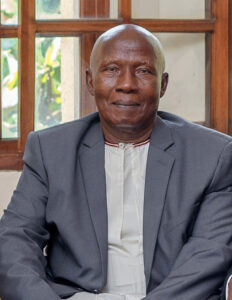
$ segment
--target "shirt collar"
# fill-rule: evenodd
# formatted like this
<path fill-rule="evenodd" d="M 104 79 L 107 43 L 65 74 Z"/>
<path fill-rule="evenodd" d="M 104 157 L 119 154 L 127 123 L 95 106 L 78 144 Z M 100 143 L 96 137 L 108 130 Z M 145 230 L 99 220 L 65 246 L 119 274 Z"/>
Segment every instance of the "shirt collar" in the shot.
<path fill-rule="evenodd" d="M 141 146 L 146 144 L 150 142 L 150 138 L 142 142 L 136 143 L 131 144 L 135 147 Z M 105 140 L 105 144 L 109 146 L 116 147 L 120 147 L 118 146 L 122 143 L 111 143 Z"/>

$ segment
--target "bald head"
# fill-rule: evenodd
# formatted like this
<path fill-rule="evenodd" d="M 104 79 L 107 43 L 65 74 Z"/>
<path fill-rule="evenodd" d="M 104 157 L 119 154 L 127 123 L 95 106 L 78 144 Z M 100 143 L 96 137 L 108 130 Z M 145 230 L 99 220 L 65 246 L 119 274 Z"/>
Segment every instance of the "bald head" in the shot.
<path fill-rule="evenodd" d="M 165 66 L 165 62 L 163 50 L 162 46 L 160 42 L 152 33 L 145 29 L 139 26 L 131 24 L 124 24 L 112 28 L 102 34 L 97 40 L 93 48 L 90 59 L 90 67 L 93 72 L 96 64 L 96 58 L 98 59 L 101 53 L 105 47 L 111 47 L 111 45 L 116 39 L 125 40 L 132 40 L 140 42 L 147 42 L 149 46 L 153 49 L 156 60 L 156 67 L 160 75 L 164 72 Z"/>
<path fill-rule="evenodd" d="M 146 140 L 150 135 L 154 125 L 160 99 L 165 93 L 168 81 L 168 74 L 164 72 L 164 57 L 162 47 L 159 41 L 148 31 L 138 26 L 132 25 L 120 25 L 107 31 L 98 38 L 93 49 L 91 57 L 91 70 L 87 70 L 86 75 L 87 84 L 89 92 L 94 96 L 99 113 L 102 128 L 106 140 L 114 143 L 123 142 L 130 142 L 134 143 Z"/>

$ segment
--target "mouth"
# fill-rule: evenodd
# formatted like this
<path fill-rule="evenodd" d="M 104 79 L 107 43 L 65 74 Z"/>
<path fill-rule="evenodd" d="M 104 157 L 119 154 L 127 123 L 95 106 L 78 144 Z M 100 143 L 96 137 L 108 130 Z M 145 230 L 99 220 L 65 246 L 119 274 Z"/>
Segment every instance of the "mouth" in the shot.
<path fill-rule="evenodd" d="M 126 108 L 129 107 L 127 108 L 133 107 L 131 108 L 140 106 L 140 104 L 138 103 L 128 102 L 120 101 L 116 101 L 111 104 L 114 105 L 118 107 L 123 107 L 121 108 L 126 107 Z"/>

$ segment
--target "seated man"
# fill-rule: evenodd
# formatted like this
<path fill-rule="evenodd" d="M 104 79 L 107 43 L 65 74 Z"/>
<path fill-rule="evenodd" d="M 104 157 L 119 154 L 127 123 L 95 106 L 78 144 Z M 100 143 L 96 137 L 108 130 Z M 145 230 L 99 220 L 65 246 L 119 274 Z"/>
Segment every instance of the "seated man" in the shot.
<path fill-rule="evenodd" d="M 0 223 L 0 296 L 5 300 L 103 299 L 112 300 L 132 299 L 157 300 L 196 300 L 217 299 L 228 267 L 232 262 L 232 142 L 231 137 L 189 122 L 169 113 L 157 112 L 160 98 L 164 95 L 168 81 L 168 74 L 164 72 L 165 66 L 163 51 L 159 41 L 149 31 L 134 25 L 121 25 L 106 32 L 98 38 L 92 53 L 90 68 L 87 72 L 87 83 L 90 92 L 95 98 L 99 113 L 94 113 L 75 121 L 52 128 L 30 134 L 24 156 L 24 169 L 11 201 Z"/>

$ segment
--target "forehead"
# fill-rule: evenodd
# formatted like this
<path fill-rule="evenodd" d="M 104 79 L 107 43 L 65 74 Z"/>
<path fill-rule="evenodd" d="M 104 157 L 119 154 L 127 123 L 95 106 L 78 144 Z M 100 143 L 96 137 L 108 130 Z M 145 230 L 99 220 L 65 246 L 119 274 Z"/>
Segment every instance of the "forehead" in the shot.
<path fill-rule="evenodd" d="M 100 64 L 104 62 L 112 61 L 117 60 L 124 60 L 132 62 L 143 61 L 153 63 L 155 59 L 155 52 L 153 47 L 151 43 L 145 38 L 139 36 L 133 37 L 120 37 L 120 36 L 109 40 L 103 41 L 97 50 L 94 56 L 95 63 Z"/>

